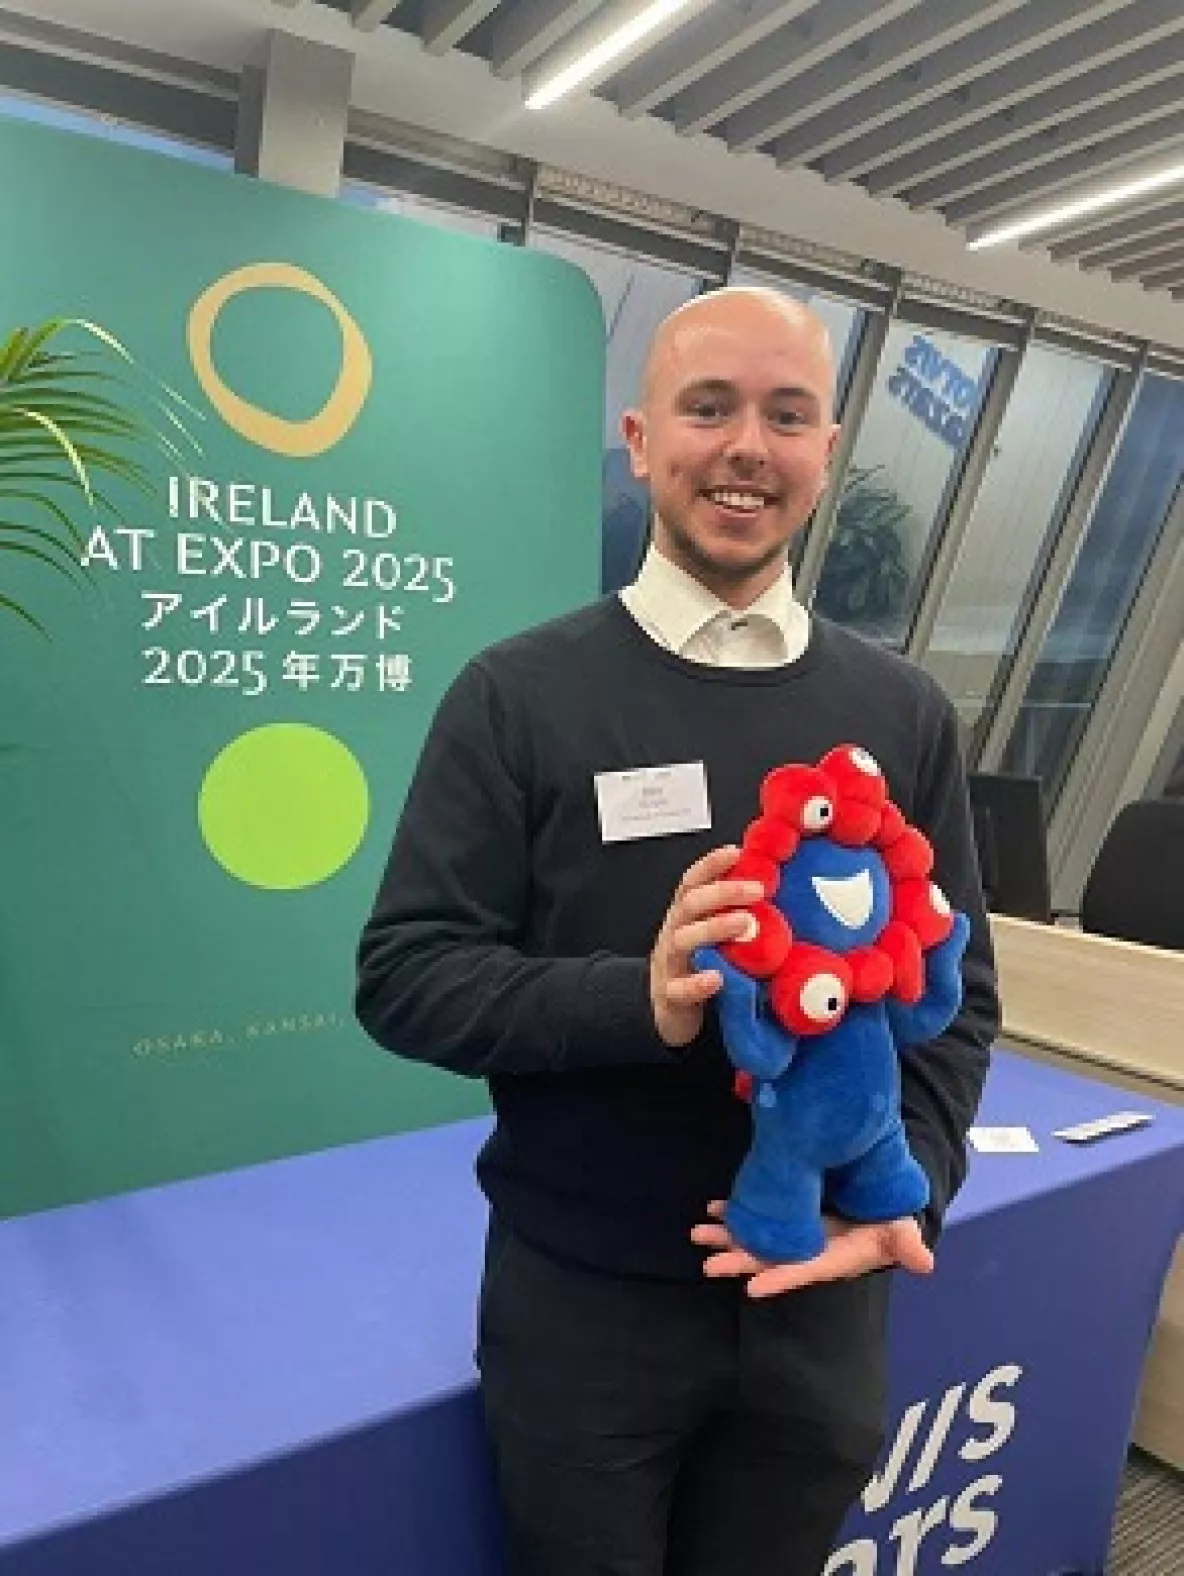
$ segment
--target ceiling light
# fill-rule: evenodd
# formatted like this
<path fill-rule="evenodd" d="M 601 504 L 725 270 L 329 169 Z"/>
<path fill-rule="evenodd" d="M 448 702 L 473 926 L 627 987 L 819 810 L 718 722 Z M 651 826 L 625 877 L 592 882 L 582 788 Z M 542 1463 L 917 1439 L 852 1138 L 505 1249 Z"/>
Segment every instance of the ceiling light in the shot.
<path fill-rule="evenodd" d="M 1154 192 L 1184 180 L 1184 162 L 1161 170 L 1045 211 L 1029 218 L 988 231 L 967 243 L 968 249 L 972 251 L 1026 237 L 1030 235 L 1109 208 L 1134 198 Z"/>
<path fill-rule="evenodd" d="M 692 0 L 652 0 L 638 12 L 549 78 L 545 78 L 531 90 L 525 101 L 528 108 L 539 109 L 547 107 L 569 91 L 595 74 L 689 4 Z"/>

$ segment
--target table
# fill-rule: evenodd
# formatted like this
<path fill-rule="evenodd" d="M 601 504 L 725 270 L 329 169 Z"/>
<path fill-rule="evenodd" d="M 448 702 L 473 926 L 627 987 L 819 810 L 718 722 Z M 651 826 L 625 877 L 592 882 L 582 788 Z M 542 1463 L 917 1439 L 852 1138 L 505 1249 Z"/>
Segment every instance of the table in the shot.
<path fill-rule="evenodd" d="M 495 1576 L 497 1523 L 473 1384 L 472 1343 L 484 1208 L 470 1172 L 487 1124 L 468 1122 L 30 1216 L 0 1226 L 0 1570 L 3 1576 L 259 1576 Z M 941 1245 L 939 1272 L 928 1282 L 900 1282 L 893 1323 L 894 1429 L 879 1472 L 832 1560 L 830 1576 L 946 1576 L 951 1547 L 978 1576 L 1044 1576 L 1101 1571 L 1145 1343 L 1184 1202 L 1184 1113 L 1003 1053 L 993 1067 L 981 1121 L 1032 1126 L 1043 1142 L 1038 1156 L 976 1156 Z M 1081 1150 L 1047 1138 L 1051 1128 L 1134 1104 L 1156 1112 L 1151 1127 Z"/>

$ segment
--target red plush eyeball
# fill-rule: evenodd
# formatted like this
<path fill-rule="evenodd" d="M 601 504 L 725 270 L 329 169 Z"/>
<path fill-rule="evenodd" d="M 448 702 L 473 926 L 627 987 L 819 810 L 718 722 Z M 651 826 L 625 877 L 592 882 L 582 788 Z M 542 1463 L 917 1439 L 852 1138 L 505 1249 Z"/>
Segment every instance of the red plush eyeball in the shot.
<path fill-rule="evenodd" d="M 863 1004 L 881 1000 L 892 987 L 894 975 L 893 963 L 890 957 L 875 946 L 853 949 L 844 955 L 852 973 L 852 999 Z"/>
<path fill-rule="evenodd" d="M 896 883 L 894 888 L 892 917 L 902 922 L 915 932 L 922 948 L 927 950 L 944 942 L 952 931 L 954 920 L 950 904 L 939 887 L 929 879 L 912 879 Z"/>
<path fill-rule="evenodd" d="M 893 968 L 892 994 L 907 1004 L 913 1004 L 920 1000 L 924 987 L 924 970 L 921 945 L 914 931 L 899 921 L 890 920 L 876 942 L 876 946 L 890 958 Z"/>
<path fill-rule="evenodd" d="M 743 841 L 744 850 L 764 856 L 781 864 L 791 858 L 796 851 L 800 841 L 800 834 L 794 826 L 769 816 L 760 816 L 749 825 L 744 834 Z"/>
<path fill-rule="evenodd" d="M 842 798 L 856 801 L 880 809 L 888 797 L 887 781 L 872 754 L 857 746 L 843 745 L 829 752 L 819 764 L 820 770 L 834 782 Z"/>
<path fill-rule="evenodd" d="M 780 910 L 768 903 L 759 902 L 745 906 L 756 925 L 756 932 L 749 940 L 731 941 L 721 944 L 718 950 L 725 960 L 744 973 L 758 979 L 767 979 L 781 967 L 791 952 L 792 936 L 788 923 Z"/>
<path fill-rule="evenodd" d="M 852 979 L 850 970 L 844 958 L 821 948 L 800 943 L 795 944 L 785 962 L 770 981 L 770 1004 L 775 1018 L 792 1034 L 804 1037 L 820 1035 L 835 1027 L 841 1020 L 851 997 Z"/>
<path fill-rule="evenodd" d="M 776 892 L 780 879 L 780 869 L 777 861 L 762 854 L 742 848 L 739 857 L 722 879 L 729 881 L 756 881 L 761 883 L 766 899 L 771 898 Z"/>
<path fill-rule="evenodd" d="M 804 835 L 818 835 L 830 832 L 834 821 L 838 798 L 834 782 L 817 768 L 790 764 L 776 769 L 766 775 L 760 791 L 760 802 L 765 815 L 785 821 Z"/>
<path fill-rule="evenodd" d="M 933 868 L 934 858 L 932 847 L 922 833 L 913 826 L 906 826 L 900 837 L 882 851 L 882 857 L 888 873 L 894 883 L 914 879 L 928 878 Z"/>

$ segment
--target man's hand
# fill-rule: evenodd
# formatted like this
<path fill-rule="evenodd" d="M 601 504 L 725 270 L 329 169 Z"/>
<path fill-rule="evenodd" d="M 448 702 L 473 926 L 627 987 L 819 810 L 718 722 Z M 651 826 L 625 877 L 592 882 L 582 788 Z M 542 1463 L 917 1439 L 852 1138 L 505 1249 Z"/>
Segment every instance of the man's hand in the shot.
<path fill-rule="evenodd" d="M 692 957 L 697 948 L 710 948 L 751 935 L 755 922 L 742 905 L 762 901 L 765 892 L 759 882 L 726 880 L 726 874 L 739 857 L 740 849 L 730 846 L 712 851 L 689 868 L 682 879 L 664 919 L 650 959 L 650 993 L 656 1026 L 662 1041 L 675 1049 L 689 1044 L 701 1030 L 706 1003 L 723 988 L 723 976 L 717 969 L 695 970 Z"/>
<path fill-rule="evenodd" d="M 755 1257 L 735 1244 L 723 1222 L 724 1201 L 713 1201 L 707 1208 L 712 1221 L 698 1226 L 690 1233 L 695 1244 L 715 1250 L 705 1261 L 704 1273 L 711 1278 L 748 1275 L 747 1295 L 757 1299 L 786 1293 L 819 1283 L 855 1278 L 881 1268 L 900 1267 L 916 1274 L 929 1274 L 934 1267 L 934 1256 L 924 1242 L 918 1223 L 912 1217 L 870 1225 L 825 1216 L 823 1222 L 828 1240 L 824 1252 L 809 1261 L 787 1264 L 771 1264 Z"/>

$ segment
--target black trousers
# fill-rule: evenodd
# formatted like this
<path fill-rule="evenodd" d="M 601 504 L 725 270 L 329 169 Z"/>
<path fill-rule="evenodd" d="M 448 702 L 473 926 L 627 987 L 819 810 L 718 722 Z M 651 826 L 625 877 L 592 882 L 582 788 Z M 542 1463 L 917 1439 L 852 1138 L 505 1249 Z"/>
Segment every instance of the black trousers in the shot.
<path fill-rule="evenodd" d="M 487 1427 L 493 1449 L 505 1524 L 506 1576 L 820 1576 L 843 1519 L 871 1472 L 883 1435 L 887 1275 L 881 1274 L 764 1301 L 747 1300 L 741 1282 L 674 1283 L 614 1277 L 561 1262 L 530 1247 L 495 1220 L 490 1230 L 480 1308 L 478 1353 Z"/>

